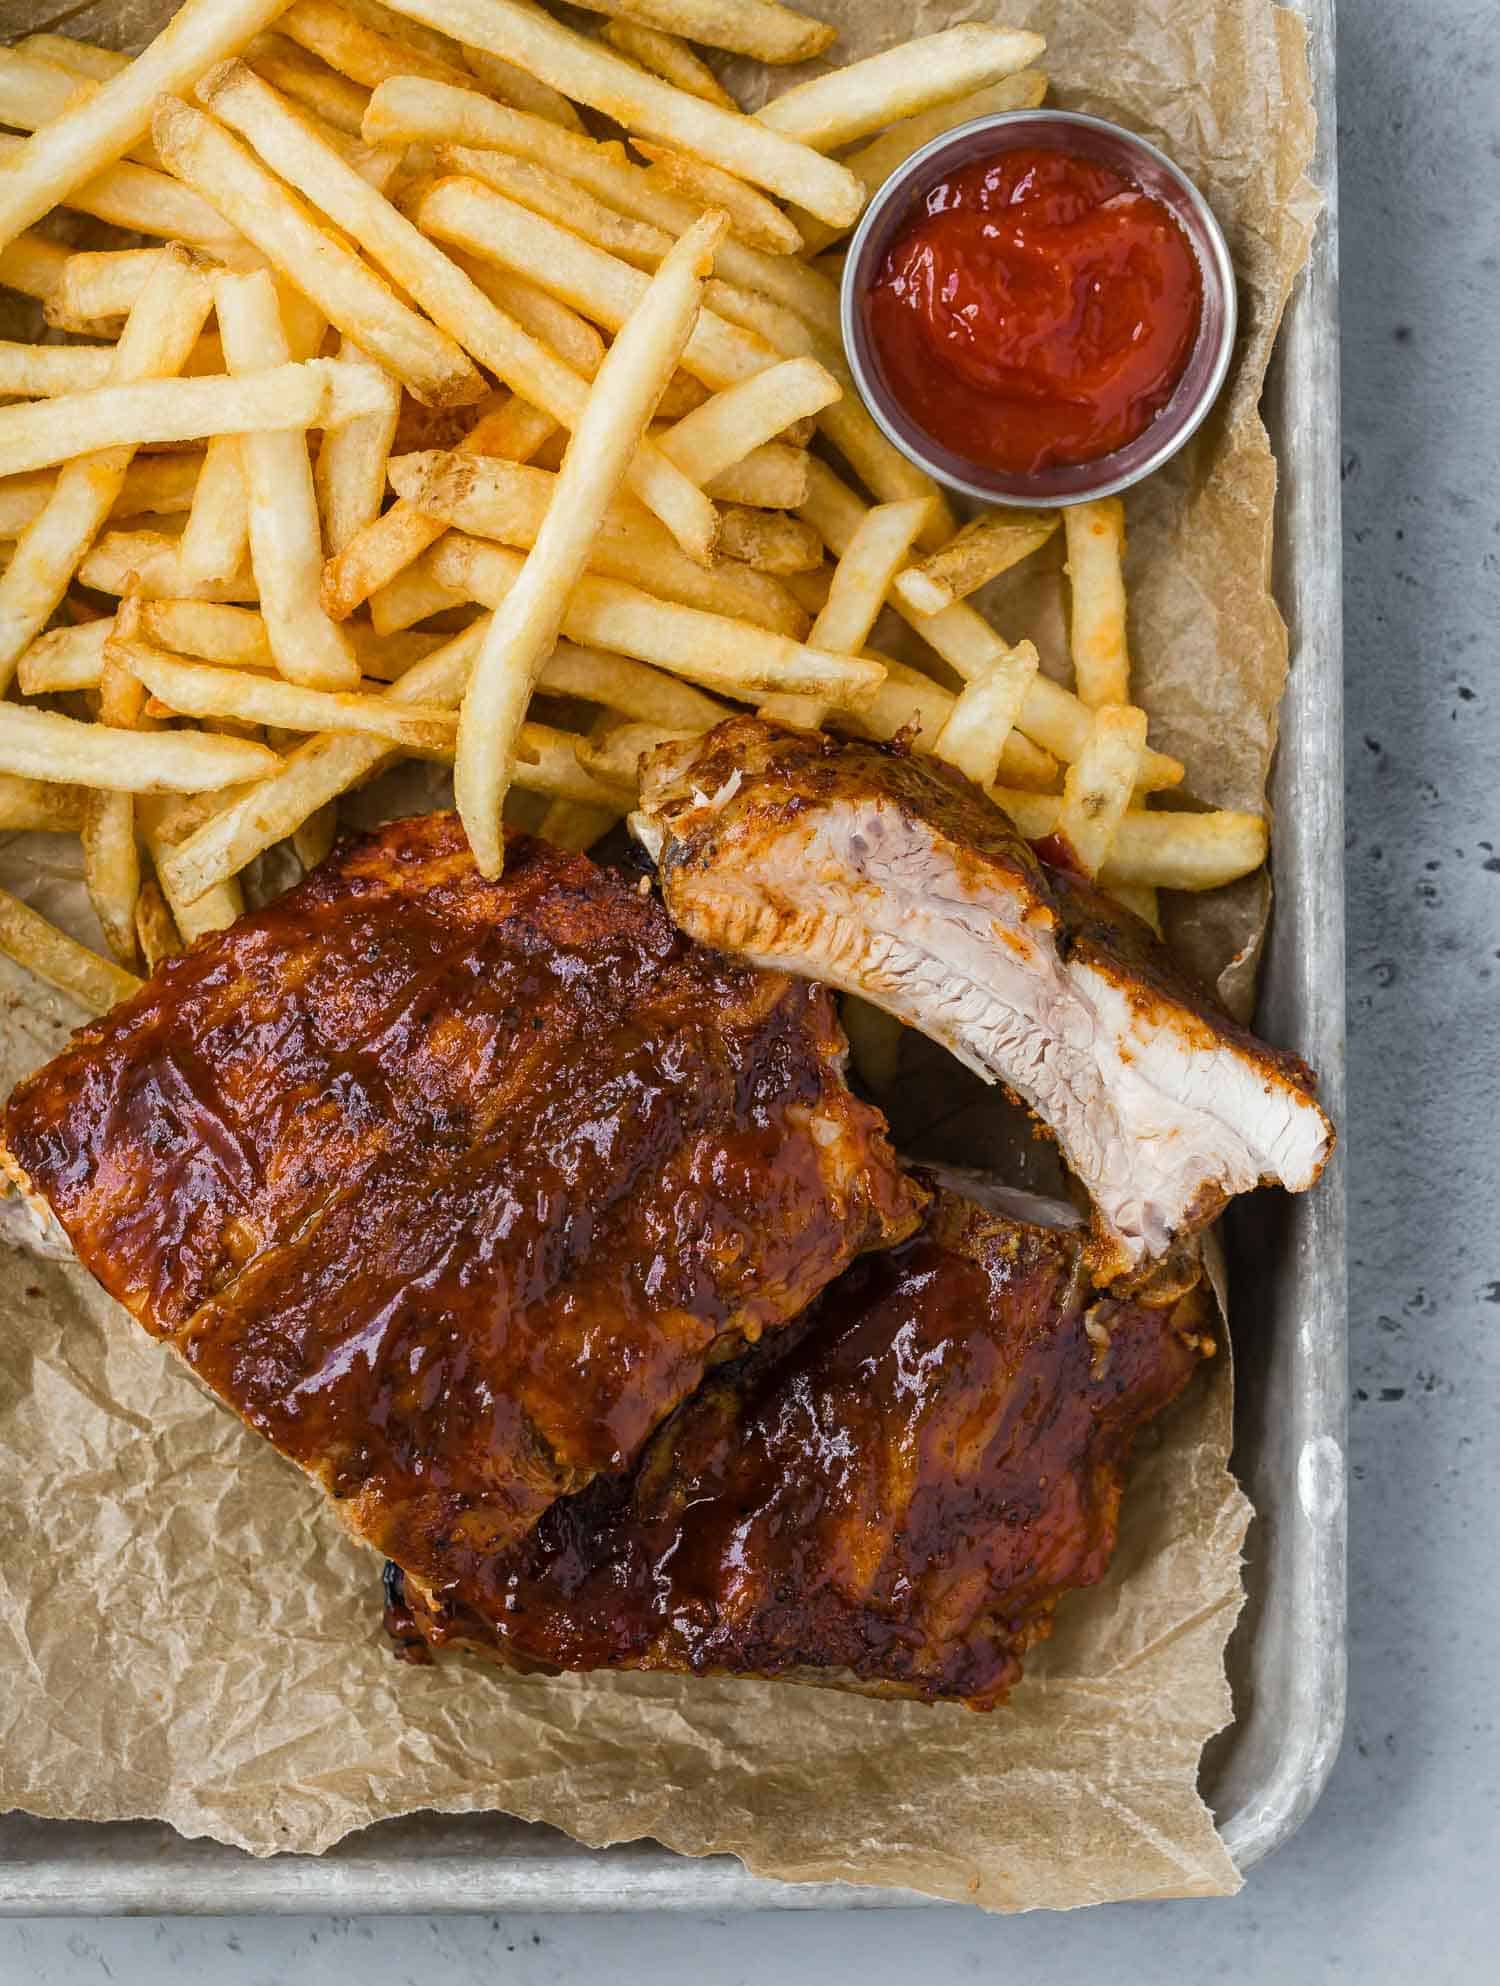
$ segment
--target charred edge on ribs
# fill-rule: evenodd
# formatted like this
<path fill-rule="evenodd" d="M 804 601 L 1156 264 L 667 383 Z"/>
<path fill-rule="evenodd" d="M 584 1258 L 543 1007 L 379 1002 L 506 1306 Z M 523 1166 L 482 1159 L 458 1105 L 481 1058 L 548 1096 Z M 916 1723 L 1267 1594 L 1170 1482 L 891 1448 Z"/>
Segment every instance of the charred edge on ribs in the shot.
<path fill-rule="evenodd" d="M 878 1694 L 995 1707 L 1017 1682 L 1025 1650 L 1048 1633 L 1059 1597 L 1102 1578 L 1114 1548 L 1123 1474 L 1135 1432 L 1178 1393 L 1211 1345 L 1208 1304 L 1195 1275 L 1128 1299 L 1100 1295 L 1089 1284 L 1080 1231 L 1024 1224 L 941 1190 L 922 1232 L 893 1251 L 862 1258 L 820 1296 L 799 1323 L 712 1375 L 655 1435 L 631 1475 L 606 1477 L 553 1506 L 528 1536 L 492 1562 L 482 1607 L 405 1586 L 393 1624 L 403 1641 L 472 1648 L 514 1669 L 638 1669 L 811 1681 Z"/>
<path fill-rule="evenodd" d="M 858 993 L 939 1042 L 985 1080 L 1004 1082 L 1049 1127 L 1094 1206 L 1094 1270 L 1101 1281 L 1132 1272 L 1211 1219 L 1231 1197 L 1264 1182 L 1302 1191 L 1317 1179 L 1333 1139 L 1304 1064 L 1259 1042 L 1181 974 L 1144 925 L 1085 885 L 1046 871 L 1000 809 L 944 764 L 894 748 L 787 729 L 748 716 L 730 719 L 698 741 L 664 746 L 645 761 L 634 832 L 658 859 L 664 902 L 680 926 L 706 945 Z"/>
<path fill-rule="evenodd" d="M 559 1495 L 630 1463 L 651 1431 L 712 1365 L 792 1318 L 859 1253 L 910 1233 L 925 1196 L 900 1173 L 878 1114 L 852 1098 L 842 1079 L 844 1044 L 828 993 L 702 950 L 677 931 L 661 906 L 586 860 L 521 836 L 509 840 L 503 880 L 482 880 L 454 815 L 402 820 L 341 847 L 305 884 L 164 965 L 141 993 L 89 1028 L 13 1094 L 3 1122 L 12 1173 L 57 1216 L 85 1267 L 253 1427 L 323 1484 L 351 1530 L 420 1576 L 458 1593 Z"/>

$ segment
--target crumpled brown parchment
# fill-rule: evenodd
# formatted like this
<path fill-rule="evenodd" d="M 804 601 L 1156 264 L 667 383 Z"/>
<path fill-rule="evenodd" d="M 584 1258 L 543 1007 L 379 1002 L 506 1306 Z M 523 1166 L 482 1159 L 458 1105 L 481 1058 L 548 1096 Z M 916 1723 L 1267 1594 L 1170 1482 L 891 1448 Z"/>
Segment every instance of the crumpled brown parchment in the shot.
<path fill-rule="evenodd" d="M 1249 1509 L 1228 1473 L 1231 1374 L 1222 1357 L 1141 1443 L 1114 1565 L 1101 1587 L 1069 1599 L 1007 1710 L 984 1716 L 784 1685 L 630 1677 L 503 1677 L 464 1659 L 417 1671 L 393 1661 L 378 1630 L 378 1562 L 344 1538 L 316 1491 L 197 1386 L 74 1266 L 1 1247 L 0 1288 L 0 1807 L 71 1819 L 150 1817 L 260 1853 L 322 1850 L 356 1827 L 405 1812 L 498 1810 L 554 1824 L 592 1846 L 650 1835 L 690 1855 L 729 1851 L 766 1876 L 903 1886 L 1000 1910 L 1231 1892 L 1239 1881 L 1195 1787 L 1200 1750 L 1231 1713 L 1222 1652 L 1240 1604 L 1239 1552 Z M 1317 214 L 1304 171 L 1313 137 L 1300 22 L 1256 0 L 1025 0 L 999 5 L 927 0 L 809 0 L 842 28 L 842 59 L 963 19 L 997 17 L 1046 32 L 1054 100 L 1125 122 L 1163 145 L 1205 189 L 1228 232 L 1241 284 L 1242 344 L 1226 397 L 1186 454 L 1127 500 L 1133 678 L 1159 743 L 1186 760 L 1193 794 L 1216 805 L 1261 805 L 1285 667 L 1285 636 L 1268 589 L 1275 468 L 1255 409 L 1270 343 Z M 1265 912 L 1262 885 L 1174 905 L 1178 943 L 1231 993 L 1242 994 Z M 0 959 L 0 1087 L 52 1054 L 79 1017 L 68 1002 Z M 96 942 L 69 841 L 0 836 L 0 881 Z M 1052 666 L 1061 663 L 1058 561 L 998 583 L 987 605 L 1009 635 L 1038 634 Z M 133 0 L 68 16 L 67 29 L 132 46 L 170 9 Z M 994 1162 L 984 1105 L 955 1092 L 937 1139 L 949 1156 Z M 6 30 L 40 29 L 57 10 L 10 0 Z"/>

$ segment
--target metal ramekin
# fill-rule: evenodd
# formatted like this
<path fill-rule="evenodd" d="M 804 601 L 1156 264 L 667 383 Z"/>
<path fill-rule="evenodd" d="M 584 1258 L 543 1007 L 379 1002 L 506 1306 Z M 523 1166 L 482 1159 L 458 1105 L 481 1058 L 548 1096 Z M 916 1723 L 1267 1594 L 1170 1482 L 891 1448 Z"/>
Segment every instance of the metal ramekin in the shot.
<path fill-rule="evenodd" d="M 1226 237 L 1199 191 L 1158 148 L 1129 131 L 1093 116 L 1042 108 L 988 115 L 943 134 L 909 157 L 874 194 L 850 244 L 843 273 L 841 307 L 844 343 L 855 382 L 872 415 L 897 448 L 941 483 L 985 504 L 1056 507 L 1121 491 L 1156 470 L 1183 446 L 1203 420 L 1226 380 L 1238 319 L 1235 282 Z M 1017 476 L 994 471 L 951 452 L 912 419 L 892 393 L 866 325 L 863 303 L 888 249 L 933 185 L 962 167 L 1004 151 L 1056 145 L 1116 169 L 1172 210 L 1189 237 L 1202 272 L 1203 302 L 1198 338 L 1172 398 L 1143 433 L 1128 445 L 1088 463 Z"/>

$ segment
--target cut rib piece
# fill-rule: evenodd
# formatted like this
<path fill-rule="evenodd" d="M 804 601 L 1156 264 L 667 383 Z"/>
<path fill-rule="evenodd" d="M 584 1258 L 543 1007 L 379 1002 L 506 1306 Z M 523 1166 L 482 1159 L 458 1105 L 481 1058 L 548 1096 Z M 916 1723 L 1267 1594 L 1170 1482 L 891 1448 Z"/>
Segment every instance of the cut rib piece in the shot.
<path fill-rule="evenodd" d="M 1300 1191 L 1316 1181 L 1333 1136 L 1304 1064 L 1261 1043 L 1189 984 L 1138 922 L 1085 887 L 1046 871 L 1000 809 L 945 765 L 895 749 L 787 729 L 747 717 L 728 720 L 699 740 L 661 747 L 645 764 L 634 831 L 658 862 L 664 900 L 680 927 L 705 944 L 854 991 L 940 1042 L 985 1080 L 1005 1082 L 1050 1128 L 1094 1206 L 1094 1269 L 1102 1281 L 1137 1269 L 1214 1216 L 1231 1196 L 1266 1181 Z"/>
<path fill-rule="evenodd" d="M 920 1234 L 896 1250 L 860 1260 L 794 1326 L 713 1375 L 655 1434 L 632 1476 L 605 1478 L 551 1508 L 530 1535 L 488 1567 L 486 1604 L 466 1607 L 390 1579 L 387 1626 L 410 1650 L 463 1644 L 515 1668 L 632 1668 L 812 1681 L 881 1694 L 995 1707 L 1019 1679 L 1023 1652 L 1048 1632 L 1061 1595 L 1101 1579 L 1113 1551 L 1124 1470 L 1135 1431 L 1174 1397 L 1213 1343 L 1195 1268 L 1149 1298 L 1098 1297 L 1083 1270 L 1081 1232 L 1023 1223 L 941 1191 Z"/>
<path fill-rule="evenodd" d="M 3 1127 L 17 1177 L 55 1213 L 87 1269 L 255 1428 L 324 1485 L 351 1530 L 433 1584 L 462 1593 L 475 1565 L 525 1530 L 555 1497 L 631 1460 L 656 1423 L 698 1384 L 706 1367 L 791 1318 L 862 1249 L 899 1240 L 917 1221 L 924 1196 L 899 1173 L 879 1116 L 849 1095 L 842 1078 L 843 1041 L 827 993 L 702 951 L 623 878 L 525 837 L 512 839 L 502 882 L 480 879 L 455 816 L 403 820 L 339 849 L 304 885 L 163 966 L 142 993 L 82 1033 L 12 1097 Z"/>

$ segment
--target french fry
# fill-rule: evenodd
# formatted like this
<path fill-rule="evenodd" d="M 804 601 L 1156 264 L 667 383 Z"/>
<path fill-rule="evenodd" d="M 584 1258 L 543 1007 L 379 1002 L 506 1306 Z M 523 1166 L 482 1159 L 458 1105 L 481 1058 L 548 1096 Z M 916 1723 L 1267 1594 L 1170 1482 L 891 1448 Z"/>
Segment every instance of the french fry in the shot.
<path fill-rule="evenodd" d="M 469 177 L 441 179 L 421 200 L 417 217 L 423 230 L 527 275 L 595 322 L 617 332 L 644 296 L 650 278 L 642 271 L 543 216 Z M 764 341 L 704 309 L 682 356 L 683 367 L 713 389 L 728 386 L 774 364 L 775 354 Z"/>
<path fill-rule="evenodd" d="M 801 234 L 781 209 L 756 189 L 702 159 L 638 138 L 634 148 L 651 163 L 648 174 L 672 192 L 702 208 L 719 208 L 728 213 L 733 231 L 748 245 L 776 255 L 796 254 L 801 248 Z"/>
<path fill-rule="evenodd" d="M 166 27 L 136 60 L 118 71 L 95 93 L 24 142 L 0 177 L 0 246 L 8 242 L 57 204 L 66 204 L 82 183 L 120 159 L 145 133 L 157 99 L 187 90 L 204 70 L 238 50 L 278 14 L 282 0 L 186 0 Z"/>
<path fill-rule="evenodd" d="M 276 31 L 323 61 L 327 66 L 369 89 L 392 75 L 415 74 L 447 81 L 462 80 L 464 72 L 455 65 L 436 58 L 409 40 L 398 42 L 381 33 L 333 0 L 298 0 L 276 19 Z"/>
<path fill-rule="evenodd" d="M 686 557 L 654 516 L 626 495 L 606 509 L 588 556 L 587 569 L 668 599 L 800 637 L 807 622 L 794 601 L 766 575 L 723 560 L 707 570 Z M 480 456 L 436 453 L 394 459 L 391 465 L 391 483 L 416 510 L 462 531 L 526 550 L 534 545 L 550 505 L 557 478 L 549 472 Z M 790 527 L 807 529 L 796 520 L 785 520 Z"/>
<path fill-rule="evenodd" d="M 492 96 L 508 107 L 571 131 L 583 131 L 582 121 L 575 107 L 566 96 L 515 65 L 488 51 L 466 46 L 462 50 L 464 65 Z"/>
<path fill-rule="evenodd" d="M 189 583 L 226 579 L 242 567 L 249 553 L 249 515 L 248 494 L 238 436 L 218 435 L 209 440 L 202 469 L 178 548 L 180 568 Z"/>
<path fill-rule="evenodd" d="M 886 675 L 873 697 L 855 713 L 835 712 L 836 726 L 888 742 L 904 732 L 913 748 L 930 752 L 957 702 L 953 693 L 911 666 L 882 655 Z M 999 773 L 1007 787 L 1046 793 L 1057 784 L 1058 762 L 1014 728 L 1003 741 Z"/>
<path fill-rule="evenodd" d="M 588 768 L 579 759 L 579 749 L 586 741 L 574 734 L 534 722 L 523 723 L 519 739 L 522 752 L 511 773 L 516 783 L 530 790 L 570 800 L 577 803 L 622 814 L 634 802 L 634 788 Z"/>
<path fill-rule="evenodd" d="M 464 52 L 460 43 L 445 33 L 402 16 L 379 0 L 342 0 L 345 10 L 402 47 L 416 50 L 455 69 L 462 70 Z"/>
<path fill-rule="evenodd" d="M 0 46 L 0 123 L 30 133 L 55 119 L 74 103 L 79 102 L 96 93 L 100 83 L 43 58 L 34 50 Z M 158 163 L 148 140 L 131 147 L 128 157 L 154 168 Z"/>
<path fill-rule="evenodd" d="M 585 803 L 558 798 L 549 801 L 536 831 L 544 839 L 560 848 L 585 852 L 613 828 L 623 816 L 613 807 L 592 806 Z"/>
<path fill-rule="evenodd" d="M 667 32 L 773 64 L 797 63 L 822 53 L 837 36 L 834 27 L 771 0 L 580 0 L 591 11 L 648 25 Z"/>
<path fill-rule="evenodd" d="M 0 831 L 34 831 L 77 834 L 81 830 L 86 796 L 82 788 L 8 775 L 0 775 Z"/>
<path fill-rule="evenodd" d="M 25 36 L 18 45 L 24 52 L 63 68 L 78 76 L 101 81 L 109 79 L 128 66 L 132 59 L 129 55 L 77 38 L 50 32 L 40 32 Z"/>
<path fill-rule="evenodd" d="M 884 672 L 881 664 L 861 658 L 834 656 L 768 631 L 652 597 L 622 583 L 589 575 L 577 582 L 563 615 L 563 633 L 582 645 L 617 650 L 708 688 L 758 702 L 767 694 L 788 691 L 855 706 L 878 687 Z M 450 533 L 426 555 L 432 576 L 462 596 L 496 607 L 514 585 L 523 564 L 519 553 Z"/>
<path fill-rule="evenodd" d="M 447 332 L 518 393 L 571 430 L 580 418 L 589 393 L 587 383 L 489 300 L 444 253 L 355 174 L 241 64 L 229 64 L 206 79 L 201 90 L 222 116 L 248 137 L 275 168 L 351 236 Z M 640 447 L 630 468 L 631 485 L 690 555 L 708 562 L 718 521 L 710 501 L 651 446 Z"/>
<path fill-rule="evenodd" d="M 105 384 L 111 376 L 115 352 L 112 346 L 46 346 L 0 340 L 0 395 L 37 398 L 88 390 Z"/>
<path fill-rule="evenodd" d="M 728 505 L 721 509 L 719 548 L 721 557 L 740 561 L 759 572 L 770 575 L 784 575 L 816 569 L 822 558 L 822 543 L 816 532 L 801 520 L 778 511 Z"/>
<path fill-rule="evenodd" d="M 657 267 L 672 245 L 673 237 L 650 224 L 627 216 L 593 198 L 585 189 L 555 173 L 551 168 L 501 152 L 449 145 L 438 147 L 437 164 L 441 173 L 469 176 L 531 212 L 551 220 L 575 236 L 647 272 Z"/>
<path fill-rule="evenodd" d="M 632 720 L 695 732 L 706 730 L 730 714 L 730 707 L 675 677 L 625 656 L 583 647 L 562 638 L 542 666 L 537 686 L 547 693 L 597 703 L 610 712 Z"/>
<path fill-rule="evenodd" d="M 633 20 L 611 20 L 603 31 L 603 39 L 619 53 L 688 94 L 732 112 L 740 108 L 707 66 L 680 36 Z"/>
<path fill-rule="evenodd" d="M 1105 864 L 1139 776 L 1140 758 L 1145 746 L 1147 723 L 1145 711 L 1128 705 L 1101 705 L 1095 710 L 1089 737 L 1080 756 L 1068 769 L 1059 810 L 1048 841 L 1069 851 L 1068 864 L 1090 878 L 1098 875 Z"/>
<path fill-rule="evenodd" d="M 134 582 L 143 597 L 218 602 L 257 602 L 258 586 L 247 564 L 221 580 L 190 581 L 181 568 L 180 540 L 161 532 L 113 530 L 100 535 L 79 565 L 79 583 L 98 592 L 124 595 Z"/>
<path fill-rule="evenodd" d="M 1116 883 L 1106 892 L 1112 900 L 1146 923 L 1158 939 L 1162 937 L 1162 926 L 1158 893 L 1152 886 Z"/>
<path fill-rule="evenodd" d="M 1000 777 L 1007 743 L 1038 670 L 1039 659 L 1034 644 L 1022 641 L 964 686 L 932 747 L 933 753 L 979 786 L 989 787 Z"/>
<path fill-rule="evenodd" d="M 178 841 L 188 836 L 204 817 L 194 800 L 144 795 L 138 802 L 138 818 L 159 884 L 176 927 L 187 944 L 210 932 L 231 926 L 245 910 L 243 890 L 237 876 L 231 873 L 189 899 L 179 891 L 167 872 L 167 864 Z"/>
<path fill-rule="evenodd" d="M 1063 512 L 1071 599 L 1070 642 L 1077 692 L 1082 702 L 1090 707 L 1127 704 L 1129 696 L 1129 659 L 1126 632 L 1126 604 L 1122 565 L 1125 542 L 1124 505 L 1117 496 L 1066 507 Z"/>
<path fill-rule="evenodd" d="M 258 75 L 284 95 L 315 114 L 334 129 L 354 137 L 360 136 L 364 111 L 369 101 L 369 91 L 313 58 L 291 41 L 275 35 L 261 38 L 245 57 Z"/>
<path fill-rule="evenodd" d="M 466 45 L 488 48 L 581 103 L 606 112 L 635 132 L 713 160 L 744 178 L 796 202 L 834 224 L 851 224 L 863 203 L 863 188 L 837 165 L 754 120 L 690 96 L 642 72 L 607 49 L 507 0 L 404 0 L 399 11 L 454 32 Z"/>
<path fill-rule="evenodd" d="M 325 610 L 340 621 L 392 582 L 442 536 L 446 526 L 442 518 L 431 517 L 403 498 L 353 537 L 326 565 L 320 589 Z M 464 456 L 491 455 L 524 462 L 555 429 L 550 417 L 513 395 L 484 415 L 455 452 Z"/>
<path fill-rule="evenodd" d="M 0 247 L 0 285 L 45 302 L 54 292 L 69 258 L 69 249 L 44 237 L 26 232 Z"/>
<path fill-rule="evenodd" d="M 634 802 L 639 790 L 639 766 L 641 758 L 664 744 L 690 741 L 701 734 L 696 728 L 679 729 L 646 722 L 626 721 L 605 726 L 597 735 L 577 741 L 576 752 L 578 762 L 589 774 L 618 789 Z"/>
<path fill-rule="evenodd" d="M 929 615 L 941 612 L 1034 552 L 1052 536 L 1058 525 L 1057 513 L 1008 511 L 991 514 L 972 520 L 940 549 L 919 564 L 898 573 L 892 585 L 897 596 L 915 613 Z"/>
<path fill-rule="evenodd" d="M 21 654 L 46 624 L 63 597 L 81 561 L 123 489 L 133 451 L 128 445 L 79 456 L 61 470 L 45 507 L 26 530 L 0 582 L 0 686 L 8 685 Z M 172 249 L 164 256 L 133 310 L 113 354 L 112 382 L 117 385 L 175 374 L 192 349 L 213 302 L 210 285 L 184 249 Z M 118 925 L 111 932 L 112 943 L 119 939 Z"/>
<path fill-rule="evenodd" d="M 125 792 L 201 792 L 262 777 L 277 766 L 276 755 L 255 744 L 190 732 L 139 733 L 80 721 L 49 711 L 6 703 L 0 705 L 0 769 L 26 777 Z"/>
<path fill-rule="evenodd" d="M 1097 879 L 1107 891 L 1121 885 L 1201 891 L 1217 888 L 1255 871 L 1264 862 L 1269 844 L 1267 822 L 1260 815 L 1233 811 L 1199 813 L 1131 808 L 1124 814 Z M 1008 813 L 1023 836 L 1035 843 L 1054 832 L 1062 803 L 1061 796 L 992 786 L 991 797 Z"/>
<path fill-rule="evenodd" d="M 826 603 L 834 568 L 825 561 L 817 570 L 786 576 L 783 584 L 814 619 Z"/>
<path fill-rule="evenodd" d="M 61 204 L 73 210 L 130 231 L 212 248 L 233 244 L 238 238 L 234 229 L 211 204 L 167 174 L 123 160 L 72 187 Z M 0 188 L 19 165 L 27 146 L 58 128 L 60 123 L 46 126 L 30 140 L 0 133 Z"/>
<path fill-rule="evenodd" d="M 377 407 L 367 374 L 334 360 L 309 360 L 242 378 L 210 377 L 146 381 L 0 407 L 0 459 L 10 475 L 56 465 L 88 449 L 200 441 L 221 433 L 266 432 L 337 426 Z"/>
<path fill-rule="evenodd" d="M 802 356 L 773 364 L 716 394 L 657 437 L 662 452 L 697 484 L 710 489 L 716 480 L 799 418 L 820 412 L 840 396 L 839 384 L 814 357 Z"/>
<path fill-rule="evenodd" d="M 268 724 L 303 733 L 354 731 L 381 738 L 412 752 L 444 755 L 453 748 L 454 719 L 434 706 L 397 705 L 384 696 L 314 690 L 276 677 L 212 663 L 183 660 L 141 642 L 115 638 L 106 647 L 106 664 L 114 660 L 173 712 L 200 718 L 228 718 L 252 724 Z"/>
<path fill-rule="evenodd" d="M 820 151 L 848 143 L 904 117 L 990 84 L 1035 62 L 1045 50 L 1045 38 L 1026 31 L 966 23 L 911 40 L 796 86 L 776 98 L 758 113 L 760 123 Z"/>
<path fill-rule="evenodd" d="M 961 601 L 940 614 L 926 617 L 913 614 L 898 597 L 892 603 L 897 611 L 964 680 L 971 680 L 1006 651 L 1007 643 L 977 612 Z M 1088 708 L 1079 699 L 1041 673 L 1032 682 L 1020 715 L 1019 726 L 1035 743 L 1069 764 L 1083 751 L 1091 721 Z M 835 555 L 848 543 L 866 508 L 859 498 L 824 464 L 814 459 L 809 462 L 810 496 L 799 513 L 813 524 Z M 1180 783 L 1184 769 L 1178 761 L 1149 749 L 1142 756 L 1139 786 L 1142 791 L 1160 790 Z"/>
<path fill-rule="evenodd" d="M 76 1001 L 93 1015 L 100 1015 L 141 989 L 140 979 L 73 940 L 37 912 L 6 891 L 0 890 L 0 951 Z"/>
<path fill-rule="evenodd" d="M 910 156 L 933 139 L 979 117 L 1039 106 L 1045 97 L 1048 77 L 1039 70 L 1027 69 L 971 94 L 962 96 L 895 123 L 864 146 L 843 156 L 842 163 L 859 178 L 868 193 L 872 193 Z M 793 215 L 804 237 L 804 254 L 818 256 L 846 231 L 801 213 Z"/>
<path fill-rule="evenodd" d="M 141 866 L 136 837 L 135 802 L 131 793 L 95 790 L 87 795 L 81 834 L 85 886 L 106 941 L 119 964 L 132 969 L 138 958 L 135 916 L 141 881 Z M 128 731 L 141 728 L 144 694 L 139 684 L 123 672 L 106 649 L 102 665 L 99 701 L 100 722 Z M 128 622 L 134 603 L 127 602 L 118 618 Z"/>
<path fill-rule="evenodd" d="M 165 898 L 155 877 L 150 874 L 143 876 L 135 907 L 135 933 L 140 954 L 144 960 L 148 973 L 153 973 L 164 960 L 181 952 L 182 941 Z"/>
<path fill-rule="evenodd" d="M 396 380 L 369 361 L 352 340 L 343 339 L 338 356 L 347 362 L 367 365 L 380 376 L 386 403 L 379 413 L 366 416 L 324 436 L 317 457 L 314 476 L 324 548 L 332 556 L 380 514 L 385 491 L 386 467 L 396 431 L 400 405 L 400 387 Z"/>
<path fill-rule="evenodd" d="M 137 638 L 173 654 L 246 668 L 273 670 L 275 665 L 265 624 L 259 613 L 237 606 L 172 598 L 138 597 L 134 605 Z M 35 695 L 98 687 L 105 645 L 114 633 L 114 620 L 105 618 L 78 626 L 55 629 L 34 642 L 21 659 L 17 680 L 24 694 Z M 363 676 L 391 682 L 446 641 L 446 636 L 423 633 L 381 638 L 371 630 L 351 624 L 348 629 Z"/>
<path fill-rule="evenodd" d="M 433 547 L 370 597 L 371 623 L 378 635 L 387 638 L 420 622 L 467 605 L 472 597 L 466 590 L 449 586 L 437 578 L 433 566 L 442 557 L 451 537 L 446 530 Z"/>
<path fill-rule="evenodd" d="M 424 405 L 469 405 L 487 390 L 482 377 L 451 338 L 404 303 L 353 251 L 318 225 L 310 210 L 213 119 L 176 100 L 162 100 L 152 117 L 155 142 L 172 171 L 199 189 L 239 226 L 244 235 L 336 325 L 403 382 Z M 287 108 L 285 115 L 377 203 L 382 197 Z M 234 65 L 252 87 L 275 97 L 244 65 Z"/>
<path fill-rule="evenodd" d="M 689 341 L 724 220 L 712 215 L 673 248 L 609 351 L 597 376 L 524 570 L 490 624 L 473 668 L 461 707 L 454 792 L 476 862 L 484 875 L 499 875 L 504 854 L 501 814 L 514 746 L 540 666 L 558 637 L 569 594 L 587 564 L 590 550 L 665 385 Z"/>
<path fill-rule="evenodd" d="M 606 350 L 603 339 L 591 323 L 536 284 L 512 271 L 503 271 L 479 258 L 456 253 L 453 259 L 474 284 L 498 309 L 509 314 L 533 338 L 557 354 L 570 369 L 591 381 Z"/>
<path fill-rule="evenodd" d="M 318 599 L 322 571 L 315 492 L 305 433 L 244 433 L 238 446 L 247 495 L 251 563 L 276 665 L 289 682 L 328 691 L 355 687 L 359 668 L 347 640 Z M 227 360 L 236 377 L 271 370 L 286 362 L 287 348 L 274 287 L 267 272 L 245 275 L 223 274 L 215 280 L 215 302 Z M 348 366 L 364 378 L 374 412 L 382 413 L 387 381 L 372 368 Z"/>
<path fill-rule="evenodd" d="M 133 458 L 111 513 L 115 517 L 136 517 L 144 513 L 167 515 L 189 512 L 205 458 L 198 454 L 176 453 Z M 40 471 L 0 480 L 0 538 L 18 538 L 44 510 L 62 472 Z"/>
<path fill-rule="evenodd" d="M 773 510 L 796 510 L 806 501 L 809 487 L 808 457 L 806 451 L 773 443 L 760 446 L 704 484 L 706 493 L 722 502 Z"/>

